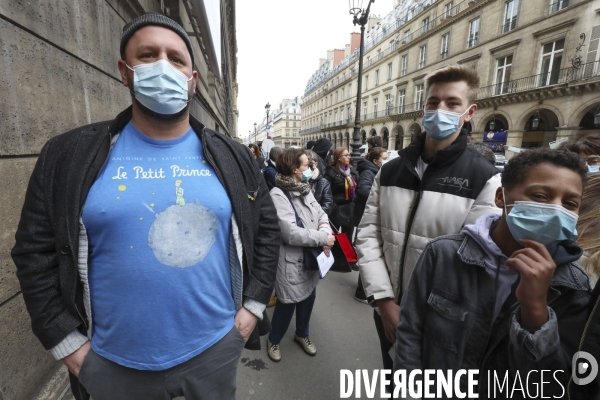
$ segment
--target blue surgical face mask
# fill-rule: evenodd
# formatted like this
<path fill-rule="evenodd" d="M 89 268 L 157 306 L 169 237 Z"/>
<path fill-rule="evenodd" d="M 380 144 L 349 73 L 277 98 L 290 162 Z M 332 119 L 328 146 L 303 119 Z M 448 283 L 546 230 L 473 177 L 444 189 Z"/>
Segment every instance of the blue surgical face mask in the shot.
<path fill-rule="evenodd" d="M 574 240 L 577 235 L 576 226 L 578 219 L 578 215 L 559 205 L 525 201 L 516 201 L 513 205 L 505 205 L 506 220 L 511 233 L 516 240 L 525 239 L 533 240 L 546 246 L 552 245 L 565 240 Z M 510 213 L 506 212 L 506 207 L 512 207 Z"/>
<path fill-rule="evenodd" d="M 313 171 L 309 168 L 308 168 L 302 173 L 301 178 L 302 182 L 306 182 L 310 180 L 312 177 L 312 173 Z"/>
<path fill-rule="evenodd" d="M 433 110 L 425 110 L 422 120 L 422 124 L 428 136 L 434 140 L 441 141 L 453 135 L 462 125 L 459 127 L 460 118 L 468 112 L 472 106 L 469 106 L 465 112 L 461 114 L 454 112 L 439 109 Z"/>
<path fill-rule="evenodd" d="M 591 173 L 595 173 L 600 172 L 600 166 L 598 165 L 594 166 L 588 165 L 588 172 Z"/>
<path fill-rule="evenodd" d="M 161 114 L 170 115 L 175 114 L 185 108 L 189 101 L 188 94 L 188 83 L 193 77 L 187 78 L 187 76 L 172 66 L 168 60 L 160 60 L 153 63 L 136 65 L 132 68 L 127 65 L 128 68 L 134 72 L 134 83 L 133 85 L 135 98 L 143 105 L 152 111 Z"/>

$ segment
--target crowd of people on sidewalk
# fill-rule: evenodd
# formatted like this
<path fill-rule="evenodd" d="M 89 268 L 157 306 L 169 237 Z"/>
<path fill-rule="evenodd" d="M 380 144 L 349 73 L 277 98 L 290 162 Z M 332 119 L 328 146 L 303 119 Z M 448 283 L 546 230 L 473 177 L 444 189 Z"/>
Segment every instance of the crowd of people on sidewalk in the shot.
<path fill-rule="evenodd" d="M 378 335 L 383 368 L 390 370 L 479 370 L 481 378 L 491 371 L 507 376 L 510 382 L 521 376 L 522 393 L 537 393 L 540 380 L 524 379 L 531 371 L 551 370 L 554 374 L 542 391 L 547 398 L 592 399 L 600 393 L 599 377 L 586 385 L 572 384 L 576 353 L 584 351 L 600 360 L 600 218 L 600 134 L 574 138 L 558 149 L 537 148 L 514 155 L 500 174 L 487 147 L 471 140 L 464 125 L 474 119 L 479 78 L 471 68 L 451 65 L 426 75 L 422 124 L 425 130 L 391 160 L 379 137 L 368 138 L 368 153 L 353 166 L 349 148 L 335 147 L 326 137 L 307 144 L 305 149 L 273 147 L 264 156 L 258 144 L 243 145 L 208 128 L 188 112 L 198 81 L 192 46 L 184 28 L 162 14 L 146 13 L 123 28 L 118 65 L 123 83 L 131 93 L 132 105 L 111 121 L 83 126 L 51 139 L 43 148 L 28 185 L 12 255 L 33 330 L 44 347 L 69 368 L 72 392 L 77 400 L 168 399 L 181 395 L 189 399 L 235 399 L 237 366 L 243 349 L 259 350 L 265 334 L 269 359 L 279 362 L 286 351 L 282 341 L 295 315 L 294 339 L 309 356 L 316 356 L 318 339 L 310 336 L 310 322 L 324 260 L 334 257 L 332 271 L 360 271 L 355 298 L 373 307 L 374 327 Z M 134 171 L 180 171 L 188 172 L 177 176 L 147 173 L 142 180 Z M 481 379 L 477 391 L 485 398 L 487 381 Z M 356 253 L 358 262 L 351 261 L 348 246 Z M 271 319 L 265 311 L 268 305 L 275 305 Z M 458 381 L 464 387 L 466 374 Z"/>

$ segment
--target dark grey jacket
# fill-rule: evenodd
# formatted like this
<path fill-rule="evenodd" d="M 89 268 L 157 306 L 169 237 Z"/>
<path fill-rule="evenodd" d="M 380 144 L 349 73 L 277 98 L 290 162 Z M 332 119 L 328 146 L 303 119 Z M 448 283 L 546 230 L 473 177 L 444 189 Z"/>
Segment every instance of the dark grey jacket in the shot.
<path fill-rule="evenodd" d="M 355 226 L 358 226 L 363 216 L 366 205 L 375 177 L 381 168 L 379 167 L 369 160 L 362 160 L 358 165 L 357 169 L 359 174 L 359 178 L 357 182 L 355 206 L 354 211 L 354 222 Z"/>
<path fill-rule="evenodd" d="M 566 371 L 555 375 L 560 384 L 548 373 L 544 377 L 544 396 L 566 399 L 566 390 L 570 375 L 572 357 L 577 350 L 586 320 L 590 293 L 587 275 L 575 262 L 581 256 L 581 250 L 573 241 L 566 241 L 550 250 L 557 267 L 548 292 L 549 321 L 532 333 L 519 324 L 519 304 L 514 294 L 519 282 L 515 283 L 496 320 L 492 325 L 492 317 L 495 300 L 495 280 L 484 264 L 484 251 L 472 238 L 464 234 L 436 238 L 425 247 L 414 270 L 402 299 L 401 320 L 397 330 L 394 369 L 407 369 L 407 375 L 414 369 L 439 369 L 444 370 L 479 369 L 479 398 L 488 398 L 487 371 L 496 371 L 502 381 L 507 370 L 510 389 L 518 372 L 525 387 L 528 372 L 534 370 Z M 529 378 L 529 393 L 535 393 L 534 382 L 540 383 L 540 373 Z M 502 393 L 497 389 L 495 398 L 507 398 L 506 390 Z M 461 388 L 466 389 L 466 376 L 462 377 Z M 517 391 L 512 398 L 520 398 L 521 392 Z"/>
<path fill-rule="evenodd" d="M 46 349 L 51 349 L 65 339 L 69 333 L 77 329 L 84 335 L 89 322 L 85 310 L 83 297 L 84 289 L 78 271 L 80 217 L 88 193 L 109 155 L 112 136 L 120 132 L 131 119 L 131 108 L 127 108 L 114 120 L 83 126 L 49 140 L 41 151 L 29 183 L 12 253 L 26 306 L 31 318 L 33 331 Z M 190 117 L 191 126 L 200 137 L 207 160 L 214 169 L 230 198 L 243 249 L 243 297 L 267 305 L 273 289 L 278 262 L 280 232 L 275 208 L 256 162 L 244 146 L 223 135 L 207 129 L 195 117 Z M 258 332 L 254 332 L 248 344 L 258 342 Z"/>
<path fill-rule="evenodd" d="M 315 198 L 323 210 L 329 216 L 333 208 L 333 198 L 329 181 L 320 174 L 315 180 L 310 180 L 311 189 Z"/>

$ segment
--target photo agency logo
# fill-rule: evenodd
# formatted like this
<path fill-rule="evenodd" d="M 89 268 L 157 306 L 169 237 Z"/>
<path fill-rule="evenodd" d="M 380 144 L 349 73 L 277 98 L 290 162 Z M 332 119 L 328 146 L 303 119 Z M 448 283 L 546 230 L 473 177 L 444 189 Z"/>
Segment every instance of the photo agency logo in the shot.
<path fill-rule="evenodd" d="M 572 361 L 572 374 L 573 382 L 578 385 L 586 385 L 594 381 L 598 374 L 598 363 L 594 356 L 587 352 L 581 351 L 574 354 Z"/>
<path fill-rule="evenodd" d="M 362 398 L 362 392 L 368 398 L 392 398 L 396 399 L 417 398 L 448 398 L 469 399 L 480 398 L 477 388 L 480 379 L 487 379 L 487 398 L 549 398 L 547 390 L 553 386 L 560 386 L 562 394 L 554 398 L 565 396 L 566 389 L 561 382 L 560 375 L 565 370 L 532 370 L 522 374 L 518 371 L 513 375 L 506 371 L 501 372 L 489 371 L 483 376 L 479 376 L 479 370 L 468 370 L 446 371 L 429 369 L 412 371 L 400 370 L 393 371 L 384 369 L 371 371 L 367 370 L 340 370 L 340 398 Z M 574 354 L 572 361 L 572 378 L 574 383 L 578 385 L 588 385 L 598 377 L 599 369 L 597 360 L 589 353 L 581 351 Z"/>

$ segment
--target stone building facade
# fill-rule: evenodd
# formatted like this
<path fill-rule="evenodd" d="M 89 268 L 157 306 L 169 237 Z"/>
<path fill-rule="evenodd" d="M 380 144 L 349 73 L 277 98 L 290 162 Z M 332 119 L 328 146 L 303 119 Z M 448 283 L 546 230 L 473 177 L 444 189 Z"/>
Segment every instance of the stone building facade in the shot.
<path fill-rule="evenodd" d="M 129 91 L 121 84 L 117 64 L 122 27 L 129 21 L 147 11 L 164 12 L 181 23 L 192 36 L 196 66 L 200 77 L 197 91 L 191 106 L 192 113 L 209 127 L 227 135 L 237 136 L 237 99 L 235 9 L 235 0 L 211 0 L 220 4 L 221 24 L 221 65 L 214 65 L 215 60 L 204 56 L 206 41 L 198 25 L 198 0 L 82 0 L 74 1 L 40 0 L 33 1 L 1 0 L 0 5 L 0 196 L 2 203 L 0 211 L 0 399 L 58 399 L 67 389 L 66 369 L 46 351 L 32 333 L 10 254 L 28 180 L 41 148 L 48 139 L 78 126 L 113 118 L 131 103 Z"/>
<path fill-rule="evenodd" d="M 281 101 L 278 108 L 273 114 L 272 119 L 271 136 L 276 146 L 287 148 L 300 145 L 301 113 L 301 100 L 297 97 L 293 99 L 285 99 Z"/>
<path fill-rule="evenodd" d="M 422 129 L 421 122 L 424 93 L 424 79 L 429 72 L 451 64 L 467 65 L 478 72 L 482 83 L 476 101 L 479 108 L 470 127 L 473 138 L 482 140 L 486 132 L 502 130 L 507 132 L 507 145 L 526 148 L 544 146 L 555 140 L 600 131 L 593 118 L 600 119 L 600 65 L 600 2 L 591 0 L 405 0 L 396 2 L 395 9 L 382 19 L 372 18 L 365 40 L 363 87 L 360 111 L 362 140 L 371 135 L 383 136 L 384 145 L 392 150 L 406 147 Z M 309 81 L 304 96 L 302 141 L 327 136 L 337 146 L 347 146 L 352 140 L 357 87 L 358 45 L 353 45 L 340 62 L 331 55 Z M 506 157 L 510 159 L 512 152 L 506 151 Z"/>
<path fill-rule="evenodd" d="M 276 145 L 285 148 L 292 146 L 301 146 L 300 132 L 301 128 L 301 98 L 297 97 L 292 99 L 284 99 L 275 107 L 271 107 L 267 121 L 266 112 L 260 123 L 256 123 L 256 131 L 250 131 L 245 141 L 246 144 L 256 143 L 260 146 L 264 140 L 270 137 Z M 267 131 L 267 124 L 269 128 Z"/>

